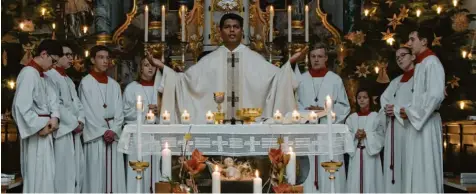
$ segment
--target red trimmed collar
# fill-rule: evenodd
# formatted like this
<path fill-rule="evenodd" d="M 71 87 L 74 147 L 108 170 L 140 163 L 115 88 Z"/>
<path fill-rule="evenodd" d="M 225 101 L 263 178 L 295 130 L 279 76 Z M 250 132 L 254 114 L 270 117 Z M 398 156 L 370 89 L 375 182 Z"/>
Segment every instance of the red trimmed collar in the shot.
<path fill-rule="evenodd" d="M 55 67 L 55 70 L 61 75 L 65 77 L 67 77 L 66 70 L 65 68 L 61 67 Z"/>
<path fill-rule="evenodd" d="M 96 72 L 93 70 L 92 70 L 88 73 L 92 76 L 100 83 L 107 84 L 108 82 L 108 78 L 106 74 L 106 72 Z"/>
<path fill-rule="evenodd" d="M 427 48 L 426 50 L 416 56 L 416 64 L 420 63 L 427 57 L 433 55 L 435 55 L 435 53 L 431 50 Z"/>
<path fill-rule="evenodd" d="M 308 70 L 312 77 L 323 77 L 327 74 L 328 70 L 328 68 L 326 67 L 322 68 L 316 70 L 312 68 L 308 68 L 310 69 Z"/>
<path fill-rule="evenodd" d="M 400 82 L 405 83 L 403 82 L 407 82 L 413 77 L 415 69 L 416 68 L 414 68 L 410 70 L 405 72 L 404 73 L 400 81 Z"/>
<path fill-rule="evenodd" d="M 147 80 L 140 79 L 139 83 L 143 86 L 154 86 L 154 80 L 147 81 Z"/>
<path fill-rule="evenodd" d="M 28 64 L 27 66 L 30 66 L 34 68 L 39 72 L 41 78 L 42 76 L 42 79 L 45 75 L 44 76 L 44 71 L 42 67 L 37 63 L 33 60 L 31 60 Z"/>
<path fill-rule="evenodd" d="M 358 116 L 367 116 L 371 113 L 369 108 L 368 107 L 364 109 L 360 109 L 360 110 L 361 111 L 357 112 Z"/>

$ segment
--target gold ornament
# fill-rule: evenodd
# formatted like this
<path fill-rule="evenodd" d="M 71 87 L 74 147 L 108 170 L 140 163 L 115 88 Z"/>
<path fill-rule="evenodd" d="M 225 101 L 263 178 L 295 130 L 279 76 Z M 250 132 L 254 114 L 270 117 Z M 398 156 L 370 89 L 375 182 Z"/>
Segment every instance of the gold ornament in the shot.
<path fill-rule="evenodd" d="M 387 71 L 388 63 L 384 61 L 378 61 L 376 65 L 379 69 L 378 76 L 376 81 L 379 83 L 389 83 L 390 81 L 389 77 L 387 73 Z"/>
<path fill-rule="evenodd" d="M 409 10 L 409 9 L 406 8 L 405 5 L 399 9 L 400 11 L 398 18 L 399 18 L 403 21 L 405 21 L 403 20 L 409 16 L 408 14 Z"/>
<path fill-rule="evenodd" d="M 394 2 L 393 1 L 393 0 L 386 0 L 385 4 L 386 3 L 387 5 L 388 3 L 389 9 Z"/>
<path fill-rule="evenodd" d="M 432 43 L 432 46 L 441 46 L 441 42 L 440 42 L 442 38 L 441 36 L 439 37 L 435 35 L 437 34 L 434 34 L 434 39 Z"/>
<path fill-rule="evenodd" d="M 388 30 L 387 28 L 387 31 L 385 32 L 381 32 L 382 36 L 383 34 L 382 40 L 386 41 L 391 38 L 394 38 L 392 37 L 396 34 L 395 33 L 391 33 L 389 28 Z"/>
<path fill-rule="evenodd" d="M 453 79 L 447 82 L 447 84 L 449 84 L 453 90 L 455 87 L 459 87 L 459 84 L 460 78 L 455 76 L 456 75 L 453 75 Z"/>
<path fill-rule="evenodd" d="M 79 58 L 78 55 L 75 55 L 72 62 L 73 65 L 72 65 L 75 70 L 79 72 L 84 72 L 86 71 L 85 66 L 83 62 L 83 59 Z"/>
<path fill-rule="evenodd" d="M 190 141 L 192 137 L 193 136 L 189 133 L 186 133 L 184 137 L 185 140 Z"/>
<path fill-rule="evenodd" d="M 360 77 L 364 77 L 366 78 L 368 73 L 369 75 L 370 73 L 369 69 L 368 71 L 368 67 L 369 66 L 365 65 L 365 63 L 362 63 L 360 66 L 356 66 L 357 71 L 356 69 L 355 74 L 357 74 L 359 78 Z"/>
<path fill-rule="evenodd" d="M 365 42 L 365 38 L 366 34 L 361 31 L 356 31 L 358 32 L 351 32 L 346 35 L 345 38 L 349 40 L 354 44 L 360 46 Z"/>
<path fill-rule="evenodd" d="M 284 139 L 281 137 L 280 136 L 277 140 L 277 144 L 279 145 L 283 143 L 284 143 Z"/>
<path fill-rule="evenodd" d="M 393 18 L 387 18 L 387 19 L 389 22 L 388 26 L 392 26 L 393 28 L 393 30 L 395 30 L 397 26 L 401 24 L 400 19 L 400 18 L 396 16 L 396 13 L 395 15 L 394 13 Z"/>
<path fill-rule="evenodd" d="M 469 25 L 469 20 L 467 16 L 468 13 L 464 12 L 458 12 L 460 13 L 456 13 L 452 18 L 453 22 L 452 27 L 456 32 L 462 32 L 468 29 Z"/>

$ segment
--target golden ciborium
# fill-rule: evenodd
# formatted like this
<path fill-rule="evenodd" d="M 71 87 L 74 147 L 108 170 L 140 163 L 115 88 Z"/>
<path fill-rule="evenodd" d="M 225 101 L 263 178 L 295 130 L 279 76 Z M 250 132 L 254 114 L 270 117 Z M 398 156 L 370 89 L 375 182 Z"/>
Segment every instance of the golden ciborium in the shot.
<path fill-rule="evenodd" d="M 262 114 L 262 109 L 260 108 L 243 108 L 236 111 L 236 114 L 240 119 L 244 120 L 245 123 L 248 124 L 254 123 L 256 118 L 261 116 Z"/>
<path fill-rule="evenodd" d="M 225 93 L 223 92 L 214 92 L 214 100 L 217 104 L 217 112 L 214 112 L 215 123 L 217 124 L 222 123 L 225 118 L 225 113 L 222 112 L 221 102 L 222 103 L 223 103 L 225 98 Z"/>

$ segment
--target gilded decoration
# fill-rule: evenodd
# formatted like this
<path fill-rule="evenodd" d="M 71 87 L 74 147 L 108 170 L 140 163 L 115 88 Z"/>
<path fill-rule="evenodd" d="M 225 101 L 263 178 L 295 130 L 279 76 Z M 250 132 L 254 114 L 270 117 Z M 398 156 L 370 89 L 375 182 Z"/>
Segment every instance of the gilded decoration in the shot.
<path fill-rule="evenodd" d="M 267 40 L 269 37 L 267 35 L 269 31 L 269 25 L 270 7 L 268 6 L 266 12 L 263 12 L 260 7 L 260 0 L 250 0 L 249 12 L 250 38 L 250 45 L 252 49 L 260 53 L 264 53 L 266 50 L 265 44 L 266 40 L 269 42 L 271 40 Z"/>

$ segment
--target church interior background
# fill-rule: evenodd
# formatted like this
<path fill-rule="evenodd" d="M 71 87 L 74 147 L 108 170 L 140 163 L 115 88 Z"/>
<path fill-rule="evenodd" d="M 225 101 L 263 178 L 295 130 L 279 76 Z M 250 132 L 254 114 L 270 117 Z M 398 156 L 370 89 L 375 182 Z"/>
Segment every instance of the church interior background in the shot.
<path fill-rule="evenodd" d="M 73 68 L 68 69 L 68 74 L 77 84 L 88 71 L 85 61 L 89 55 L 88 49 L 97 44 L 105 45 L 113 50 L 113 58 L 108 74 L 115 79 L 124 87 L 137 77 L 137 64 L 146 49 L 172 67 L 189 67 L 207 53 L 221 45 L 218 25 L 220 17 L 227 12 L 239 13 L 244 19 L 244 33 L 243 42 L 278 67 L 286 62 L 290 55 L 309 45 L 319 42 L 329 45 L 331 56 L 330 69 L 342 76 L 351 104 L 355 104 L 355 93 L 360 86 L 371 87 L 375 94 L 381 94 L 392 79 L 401 73 L 395 61 L 394 51 L 407 41 L 410 30 L 416 26 L 433 24 L 435 29 L 435 40 L 432 45 L 442 62 L 446 72 L 446 98 L 440 109 L 444 125 L 444 170 L 449 173 L 476 172 L 474 162 L 476 158 L 476 91 L 473 86 L 476 81 L 476 21 L 476 1 L 472 0 L 283 0 L 2 0 L 1 48 L 2 56 L 2 107 L 2 173 L 20 173 L 19 135 L 11 118 L 11 106 L 15 89 L 15 80 L 22 67 L 32 58 L 34 50 L 42 39 L 51 38 L 67 41 L 73 45 L 74 57 Z M 291 9 L 291 24 L 288 25 L 288 5 Z M 305 70 L 307 61 L 298 64 L 300 69 Z M 309 14 L 309 26 L 305 25 L 305 17 Z M 306 30 L 309 34 L 309 42 L 305 38 Z M 378 95 L 372 98 L 379 103 Z"/>

